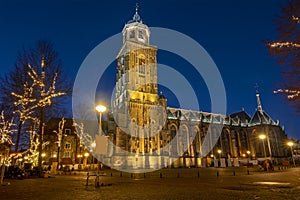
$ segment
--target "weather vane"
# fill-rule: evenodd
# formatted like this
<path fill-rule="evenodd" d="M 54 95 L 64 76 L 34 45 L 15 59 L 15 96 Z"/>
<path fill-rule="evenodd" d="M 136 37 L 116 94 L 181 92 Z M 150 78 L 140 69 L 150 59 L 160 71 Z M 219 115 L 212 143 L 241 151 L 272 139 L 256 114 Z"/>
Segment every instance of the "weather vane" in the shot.
<path fill-rule="evenodd" d="M 139 8 L 138 2 L 136 2 L 136 14 L 138 12 L 138 8 Z"/>

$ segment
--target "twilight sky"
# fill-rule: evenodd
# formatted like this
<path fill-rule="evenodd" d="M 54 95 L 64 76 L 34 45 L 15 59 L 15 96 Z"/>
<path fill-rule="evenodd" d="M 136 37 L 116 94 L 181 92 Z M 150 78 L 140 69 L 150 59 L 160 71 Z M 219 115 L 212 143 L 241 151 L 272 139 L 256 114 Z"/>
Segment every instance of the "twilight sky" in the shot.
<path fill-rule="evenodd" d="M 190 0 L 182 1 L 166 0 L 162 1 L 154 0 L 138 1 L 140 6 L 139 13 L 144 21 L 148 26 L 169 28 L 183 33 L 194 39 L 205 48 L 216 64 L 224 81 L 227 98 L 227 113 L 234 113 L 244 108 L 247 113 L 252 116 L 256 109 L 255 84 L 259 85 L 263 109 L 271 116 L 274 121 L 279 120 L 280 124 L 284 126 L 288 136 L 299 139 L 299 126 L 300 118 L 281 96 L 272 93 L 281 80 L 279 67 L 275 65 L 274 59 L 269 56 L 262 41 L 276 38 L 276 29 L 274 22 L 276 14 L 280 13 L 279 5 L 286 5 L 286 0 L 268 0 L 260 1 L 256 0 L 248 1 L 229 0 L 225 1 L 218 0 Z M 70 78 L 74 79 L 81 64 L 90 51 L 107 38 L 122 31 L 124 25 L 134 14 L 136 2 L 131 0 L 102 2 L 97 0 L 67 0 L 61 1 L 57 0 L 47 1 L 12 0 L 0 2 L 0 71 L 1 75 L 13 67 L 18 52 L 23 47 L 31 47 L 38 39 L 47 39 L 52 41 L 63 62 L 63 66 Z M 193 71 L 189 71 L 187 62 L 167 52 L 158 51 L 158 62 L 175 68 L 186 76 L 191 76 Z M 210 111 L 210 102 L 207 89 L 202 81 L 193 86 L 200 100 L 200 110 L 205 111 Z M 105 87 L 111 87 L 115 80 L 115 68 L 113 64 L 107 71 L 107 75 L 102 81 Z M 172 101 L 172 96 L 166 90 L 169 106 L 177 106 L 176 101 Z"/>

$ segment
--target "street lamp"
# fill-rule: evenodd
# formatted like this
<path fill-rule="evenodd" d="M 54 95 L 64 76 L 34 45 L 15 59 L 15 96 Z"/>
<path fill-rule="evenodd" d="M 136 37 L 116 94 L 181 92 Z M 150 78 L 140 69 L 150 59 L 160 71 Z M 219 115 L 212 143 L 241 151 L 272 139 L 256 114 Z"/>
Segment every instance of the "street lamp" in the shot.
<path fill-rule="evenodd" d="M 221 156 L 222 151 L 220 149 L 216 151 L 218 152 L 219 155 L 219 159 Z"/>
<path fill-rule="evenodd" d="M 102 125 L 101 127 L 102 123 L 102 113 L 106 111 L 106 107 L 102 105 L 98 105 L 97 107 L 96 105 L 96 109 L 99 113 L 99 135 L 103 134 L 102 133 Z"/>
<path fill-rule="evenodd" d="M 259 139 L 261 139 L 263 144 L 264 153 L 265 161 L 266 159 L 266 152 L 264 140 L 266 139 L 266 135 L 262 134 L 260 136 L 259 134 Z"/>
<path fill-rule="evenodd" d="M 102 134 L 102 113 L 106 111 L 106 107 L 102 105 L 97 105 L 95 109 L 99 112 L 99 128 L 98 130 L 99 132 L 98 133 L 100 137 Z M 98 173 L 99 175 L 100 167 L 100 157 L 99 155 L 98 162 Z"/>
<path fill-rule="evenodd" d="M 248 155 L 249 157 L 251 152 L 249 150 L 248 149 L 246 152 Z"/>
<path fill-rule="evenodd" d="M 98 131 L 99 135 L 102 135 L 102 113 L 106 111 L 106 107 L 102 105 L 97 105 L 95 109 L 99 112 L 99 127 Z"/>
<path fill-rule="evenodd" d="M 293 149 L 292 148 L 294 144 L 293 142 L 288 142 L 287 145 L 289 146 L 291 150 L 291 154 L 293 162 L 294 167 L 296 167 L 295 162 L 295 160 L 293 154 Z"/>
<path fill-rule="evenodd" d="M 248 149 L 246 152 L 248 156 L 248 157 L 247 161 L 249 165 L 250 159 L 250 153 L 251 153 Z"/>

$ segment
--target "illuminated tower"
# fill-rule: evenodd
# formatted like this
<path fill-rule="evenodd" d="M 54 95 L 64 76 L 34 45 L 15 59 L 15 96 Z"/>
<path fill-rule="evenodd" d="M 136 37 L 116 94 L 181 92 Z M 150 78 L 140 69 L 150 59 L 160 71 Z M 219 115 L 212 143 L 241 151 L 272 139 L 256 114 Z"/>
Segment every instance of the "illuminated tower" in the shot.
<path fill-rule="evenodd" d="M 123 29 L 123 44 L 117 56 L 116 85 L 116 98 L 114 104 L 117 113 L 115 116 L 118 123 L 118 127 L 116 131 L 116 145 L 127 151 L 138 154 L 139 153 L 150 153 L 155 149 L 160 148 L 156 145 L 159 138 L 155 137 L 152 132 L 158 123 L 158 117 L 155 113 L 158 103 L 157 72 L 157 63 L 156 58 L 157 48 L 150 45 L 150 31 L 147 25 L 143 23 L 138 13 L 138 7 L 136 7 L 136 11 L 133 17 L 133 19 L 128 22 Z"/>

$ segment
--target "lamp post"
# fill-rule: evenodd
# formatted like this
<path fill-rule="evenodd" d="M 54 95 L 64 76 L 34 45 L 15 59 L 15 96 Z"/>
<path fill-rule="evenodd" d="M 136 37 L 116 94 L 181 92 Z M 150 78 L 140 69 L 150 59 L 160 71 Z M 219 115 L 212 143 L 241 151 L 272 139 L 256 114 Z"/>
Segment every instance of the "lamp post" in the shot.
<path fill-rule="evenodd" d="M 250 161 L 250 153 L 251 153 L 248 149 L 246 152 L 248 156 L 248 165 Z"/>
<path fill-rule="evenodd" d="M 293 148 L 292 148 L 294 144 L 293 142 L 289 142 L 286 144 L 290 147 L 291 151 L 291 155 L 293 162 L 294 167 L 296 167 L 295 160 L 293 154 Z"/>
<path fill-rule="evenodd" d="M 84 158 L 85 156 L 84 160 L 84 164 L 82 164 L 86 167 L 85 168 L 89 169 L 87 167 L 88 161 L 89 153 L 85 152 L 87 153 L 84 153 Z"/>
<path fill-rule="evenodd" d="M 98 133 L 100 137 L 102 134 L 102 113 L 106 111 L 106 107 L 102 105 L 97 105 L 95 109 L 99 112 L 99 126 Z M 98 161 L 98 173 L 99 175 L 100 167 L 100 156 L 99 154 Z"/>
<path fill-rule="evenodd" d="M 218 166 L 221 167 L 221 156 L 222 150 L 218 149 L 217 152 L 219 155 L 219 157 Z"/>
<path fill-rule="evenodd" d="M 266 161 L 266 152 L 264 140 L 266 139 L 266 135 L 262 134 L 260 136 L 259 134 L 259 139 L 261 139 L 263 144 L 264 156 Z"/>
<path fill-rule="evenodd" d="M 77 155 L 79 165 L 78 163 L 78 169 L 81 170 L 81 161 L 82 155 L 80 154 Z"/>
<path fill-rule="evenodd" d="M 217 151 L 219 155 L 219 160 L 221 157 L 221 155 L 222 151 L 220 149 L 218 150 Z"/>
<path fill-rule="evenodd" d="M 91 143 L 92 151 L 95 151 L 96 143 L 97 142 L 93 142 Z M 94 163 L 95 159 L 94 161 L 95 156 L 93 154 L 92 158 L 92 162 L 93 166 L 94 169 L 94 165 L 95 161 Z"/>

